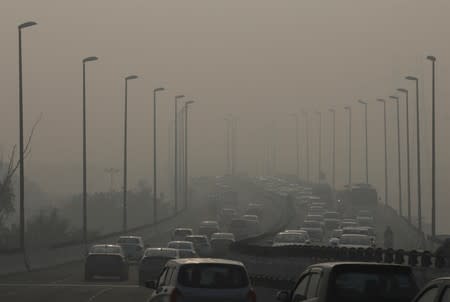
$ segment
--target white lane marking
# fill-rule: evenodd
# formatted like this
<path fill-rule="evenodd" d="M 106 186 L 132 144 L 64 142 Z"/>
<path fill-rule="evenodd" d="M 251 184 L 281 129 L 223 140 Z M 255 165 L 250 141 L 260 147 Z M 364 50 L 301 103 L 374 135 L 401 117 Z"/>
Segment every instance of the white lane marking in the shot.
<path fill-rule="evenodd" d="M 75 283 L 69 284 L 49 283 L 0 283 L 0 287 L 107 287 L 112 289 L 113 288 L 139 288 L 139 285 L 125 285 L 103 284 L 95 284 Z"/>
<path fill-rule="evenodd" d="M 92 296 L 86 301 L 88 302 L 92 302 L 92 301 L 106 292 L 110 291 L 114 288 L 110 287 L 108 288 L 106 288 L 101 290 Z"/>

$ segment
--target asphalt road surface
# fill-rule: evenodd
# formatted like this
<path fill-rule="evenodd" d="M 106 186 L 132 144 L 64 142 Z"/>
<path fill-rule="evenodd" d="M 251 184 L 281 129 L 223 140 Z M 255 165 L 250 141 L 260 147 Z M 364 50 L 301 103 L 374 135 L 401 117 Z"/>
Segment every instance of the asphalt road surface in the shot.
<path fill-rule="evenodd" d="M 127 281 L 121 281 L 113 279 L 96 279 L 93 281 L 85 282 L 83 278 L 83 262 L 76 262 L 61 266 L 33 272 L 13 274 L 8 276 L 0 277 L 0 301 L 41 302 L 63 302 L 109 302 L 120 301 L 139 302 L 146 301 L 151 294 L 151 290 L 137 286 L 138 279 L 136 266 L 130 266 L 130 279 Z M 262 288 L 256 288 L 258 301 L 275 301 L 274 296 L 275 290 Z"/>

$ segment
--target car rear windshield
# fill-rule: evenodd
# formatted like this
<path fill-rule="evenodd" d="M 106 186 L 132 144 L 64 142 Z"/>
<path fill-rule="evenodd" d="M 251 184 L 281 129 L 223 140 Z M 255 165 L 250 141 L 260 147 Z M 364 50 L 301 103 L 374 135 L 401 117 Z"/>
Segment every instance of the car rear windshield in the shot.
<path fill-rule="evenodd" d="M 350 268 L 342 268 L 337 270 L 334 277 L 332 292 L 333 301 L 340 302 L 373 301 L 404 302 L 411 301 L 417 292 L 417 287 L 410 274 L 407 270 L 384 267 L 380 267 L 370 268 L 371 267 L 354 269 Z"/>
<path fill-rule="evenodd" d="M 190 241 L 196 244 L 206 244 L 207 242 L 207 238 L 205 237 L 187 237 L 186 240 L 189 241 Z"/>
<path fill-rule="evenodd" d="M 179 229 L 174 231 L 174 235 L 181 236 L 183 236 L 192 235 L 192 231 L 191 230 L 183 229 Z"/>
<path fill-rule="evenodd" d="M 325 218 L 332 219 L 339 219 L 339 213 L 335 212 L 326 212 L 324 215 Z"/>
<path fill-rule="evenodd" d="M 114 246 L 95 246 L 91 248 L 90 253 L 97 254 L 120 254 L 121 252 L 121 251 L 120 247 Z"/>
<path fill-rule="evenodd" d="M 120 244 L 138 244 L 140 243 L 138 238 L 119 238 L 117 242 Z"/>
<path fill-rule="evenodd" d="M 169 242 L 168 245 L 169 248 L 180 249 L 192 249 L 193 247 L 191 242 Z"/>
<path fill-rule="evenodd" d="M 250 284 L 245 270 L 242 266 L 223 264 L 189 264 L 181 267 L 178 279 L 178 282 L 182 285 L 187 287 L 198 288 L 220 289 L 241 288 L 246 287 Z"/>

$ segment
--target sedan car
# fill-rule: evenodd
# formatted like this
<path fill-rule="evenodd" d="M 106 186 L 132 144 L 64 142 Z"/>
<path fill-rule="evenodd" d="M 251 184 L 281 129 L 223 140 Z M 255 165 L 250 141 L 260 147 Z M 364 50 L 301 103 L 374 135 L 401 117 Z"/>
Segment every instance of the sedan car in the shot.
<path fill-rule="evenodd" d="M 211 246 L 211 252 L 214 257 L 222 257 L 228 254 L 231 244 L 236 241 L 235 240 L 234 234 L 230 233 L 216 233 L 212 234 L 210 242 Z"/>
<path fill-rule="evenodd" d="M 173 230 L 171 238 L 173 241 L 177 241 L 184 240 L 186 236 L 193 235 L 193 230 L 190 228 L 177 228 Z"/>
<path fill-rule="evenodd" d="M 117 244 L 121 246 L 124 251 L 127 258 L 127 259 L 134 260 L 139 260 L 142 256 L 144 249 L 144 243 L 142 237 L 136 236 L 120 236 L 117 241 Z"/>
<path fill-rule="evenodd" d="M 179 252 L 177 249 L 169 248 L 147 248 L 144 253 L 144 255 L 139 263 L 139 268 L 138 266 L 139 274 L 139 284 L 144 285 L 146 280 L 153 280 L 159 276 L 166 263 L 170 260 L 179 258 Z"/>
<path fill-rule="evenodd" d="M 89 281 L 95 276 L 100 276 L 105 277 L 116 276 L 120 278 L 120 280 L 128 280 L 128 275 L 129 267 L 125 255 L 120 245 L 106 244 L 101 245 L 96 245 L 92 246 L 85 260 L 85 280 Z"/>
<path fill-rule="evenodd" d="M 211 252 L 211 248 L 209 240 L 207 236 L 205 235 L 193 235 L 185 237 L 187 238 L 184 240 L 192 242 L 197 253 L 202 257 L 209 256 Z"/>
<path fill-rule="evenodd" d="M 255 292 L 251 286 L 246 268 L 241 262 L 221 259 L 207 259 L 198 258 L 194 259 L 180 259 L 169 261 L 166 265 L 158 280 L 150 281 L 146 283 L 147 287 L 153 289 L 149 302 L 166 301 L 194 301 L 198 302 L 203 301 L 213 302 L 218 301 L 236 301 L 256 302 L 256 296 Z"/>
<path fill-rule="evenodd" d="M 312 242 L 322 242 L 324 235 L 323 227 L 321 223 L 317 221 L 311 221 L 305 220 L 307 221 L 304 221 L 302 226 L 301 229 L 307 231 Z"/>
<path fill-rule="evenodd" d="M 309 241 L 306 236 L 305 233 L 297 232 L 280 232 L 274 237 L 272 246 L 276 247 L 281 246 L 303 245 L 309 244 Z"/>
<path fill-rule="evenodd" d="M 188 241 L 169 241 L 167 245 L 168 248 L 173 248 L 178 250 L 180 259 L 181 258 L 188 258 L 197 257 L 197 252 L 196 254 L 195 248 L 192 242 Z"/>

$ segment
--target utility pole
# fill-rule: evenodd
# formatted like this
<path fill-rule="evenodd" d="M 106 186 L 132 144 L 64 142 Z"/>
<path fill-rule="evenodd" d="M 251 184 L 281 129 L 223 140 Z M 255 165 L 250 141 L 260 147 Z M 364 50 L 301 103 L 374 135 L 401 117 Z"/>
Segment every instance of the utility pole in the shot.
<path fill-rule="evenodd" d="M 401 88 L 397 89 L 397 91 L 405 93 L 406 101 L 406 137 L 407 159 L 407 198 L 408 206 L 407 204 L 408 216 L 408 220 L 411 224 L 411 196 L 410 175 L 410 152 L 409 131 L 409 95 L 408 90 Z"/>
<path fill-rule="evenodd" d="M 349 142 L 348 149 L 348 182 L 349 190 L 353 189 L 352 188 L 352 166 L 351 164 L 352 158 L 352 116 L 351 107 L 349 106 L 345 106 L 344 109 L 348 111 L 349 115 L 349 124 L 348 133 L 349 137 L 348 144 Z"/>
<path fill-rule="evenodd" d="M 400 141 L 400 115 L 399 110 L 400 112 L 399 105 L 399 97 L 395 96 L 390 96 L 390 98 L 395 100 L 396 101 L 397 109 L 397 147 L 398 167 L 398 182 L 399 206 L 398 204 L 399 210 L 399 215 L 403 217 L 402 210 L 402 190 L 401 169 L 401 162 Z"/>
<path fill-rule="evenodd" d="M 184 131 L 185 140 L 184 138 L 185 144 L 184 161 L 185 169 L 184 167 L 185 177 L 184 193 L 185 197 L 184 199 L 185 201 L 185 209 L 187 209 L 189 202 L 189 176 L 188 167 L 189 169 L 188 160 L 188 146 L 189 148 L 188 141 L 188 118 L 189 114 L 188 113 L 189 105 L 195 103 L 192 100 L 185 103 L 185 120 L 184 118 L 185 126 L 184 128 L 185 132 Z"/>
<path fill-rule="evenodd" d="M 377 99 L 377 101 L 383 103 L 384 117 L 384 166 L 385 178 L 384 176 L 385 184 L 385 204 L 387 207 L 388 203 L 388 182 L 387 163 L 388 165 L 387 158 L 387 128 L 386 109 L 386 101 L 383 99 Z"/>
<path fill-rule="evenodd" d="M 157 117 L 156 96 L 157 92 L 158 92 L 166 90 L 162 87 L 153 90 L 153 223 L 156 224 L 157 222 L 157 213 L 158 209 L 157 198 Z"/>
<path fill-rule="evenodd" d="M 318 143 L 318 183 L 319 185 L 321 181 L 322 165 L 322 161 L 321 163 L 322 157 L 322 115 L 319 111 L 315 113 L 318 115 L 319 130 Z"/>
<path fill-rule="evenodd" d="M 24 199 L 25 195 L 24 174 L 24 149 L 23 126 L 23 83 L 22 56 L 22 29 L 36 25 L 38 23 L 31 21 L 20 24 L 18 27 L 18 31 L 19 71 L 19 154 L 19 162 L 20 166 L 19 170 L 20 176 L 20 191 L 19 189 L 20 199 L 19 203 L 20 209 L 20 248 L 24 255 L 25 263 L 27 267 L 27 270 L 29 270 L 28 263 L 26 259 L 25 240 L 25 208 Z"/>
<path fill-rule="evenodd" d="M 369 180 L 368 163 L 368 127 L 367 108 L 368 103 L 361 100 L 358 100 L 359 103 L 364 105 L 364 115 L 365 123 L 364 121 L 365 127 L 365 172 L 366 184 L 369 184 Z"/>
<path fill-rule="evenodd" d="M 335 113 L 336 113 L 335 109 L 332 108 L 328 110 L 332 113 L 332 123 L 333 127 L 332 131 L 333 135 L 332 142 L 332 181 L 333 189 L 335 189 L 336 188 L 335 183 L 335 156 L 336 150 L 335 146 L 336 140 L 336 122 Z"/>
<path fill-rule="evenodd" d="M 308 184 L 312 183 L 311 182 L 310 177 L 310 165 L 309 146 L 309 129 L 308 112 L 306 111 L 302 111 L 305 121 L 305 138 L 306 142 L 305 144 L 306 150 L 305 155 L 306 153 L 306 179 Z"/>
<path fill-rule="evenodd" d="M 421 180 L 420 145 L 420 122 L 419 99 L 419 88 L 418 77 L 408 76 L 404 78 L 407 80 L 410 80 L 415 82 L 416 90 L 416 123 L 417 157 L 417 178 L 418 184 L 417 188 L 418 192 L 418 227 L 421 232 L 422 230 L 422 212 L 421 189 Z"/>
<path fill-rule="evenodd" d="M 127 116 L 128 100 L 128 81 L 139 78 L 135 75 L 130 75 L 125 78 L 125 100 L 124 105 L 125 103 L 124 110 L 124 150 L 123 169 L 124 173 L 123 174 L 123 232 L 126 232 L 128 223 L 127 222 L 127 130 L 128 120 Z"/>
<path fill-rule="evenodd" d="M 431 234 L 433 238 L 436 236 L 436 147 L 435 120 L 435 76 L 436 74 L 435 69 L 436 61 L 436 57 L 432 56 L 427 56 L 427 59 L 432 62 L 432 210 L 431 208 L 432 216 L 432 227 Z"/>
<path fill-rule="evenodd" d="M 178 211 L 178 188 L 179 190 L 178 183 L 178 161 L 179 157 L 178 152 L 178 100 L 184 97 L 184 95 L 177 95 L 176 97 L 175 95 L 174 110 L 174 216 Z"/>

